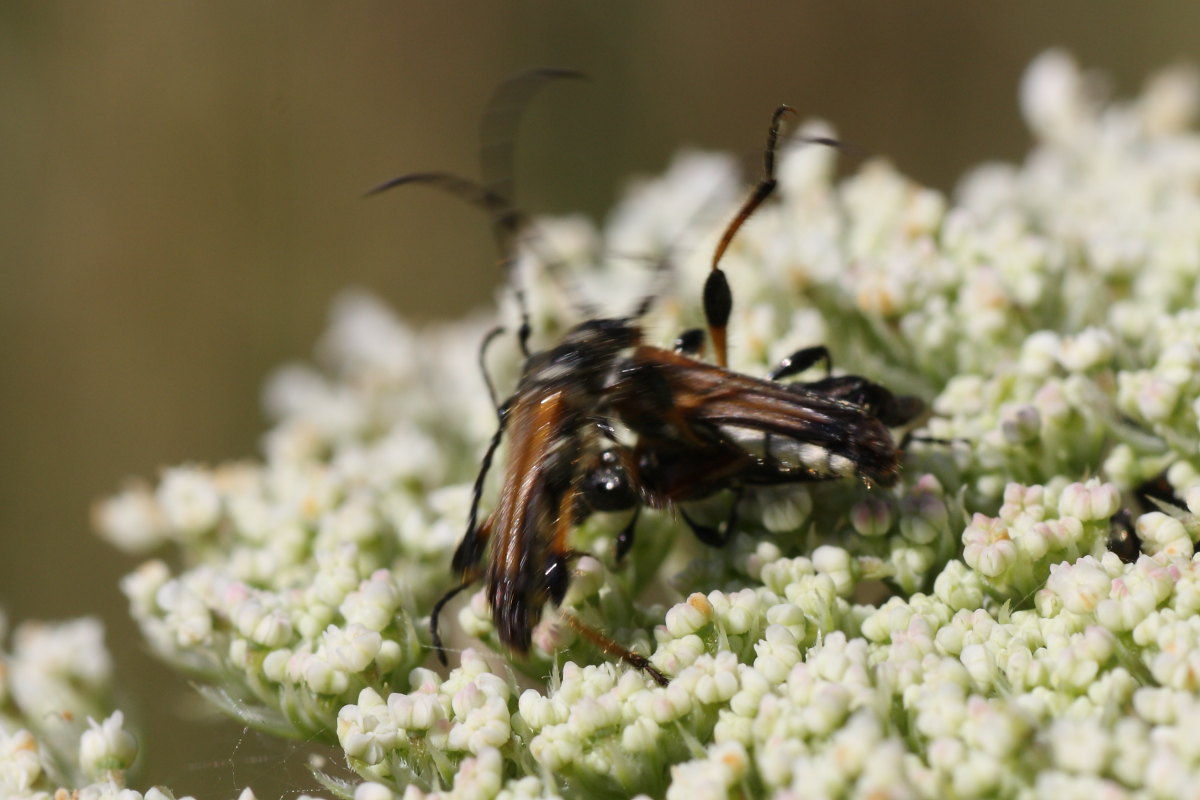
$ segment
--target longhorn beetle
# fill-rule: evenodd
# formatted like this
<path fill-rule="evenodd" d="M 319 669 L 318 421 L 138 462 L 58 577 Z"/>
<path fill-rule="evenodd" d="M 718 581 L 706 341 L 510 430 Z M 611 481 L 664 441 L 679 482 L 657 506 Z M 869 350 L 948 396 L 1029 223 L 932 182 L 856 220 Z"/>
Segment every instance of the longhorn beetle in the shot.
<path fill-rule="evenodd" d="M 528 314 L 520 287 L 515 289 L 522 316 L 518 338 L 526 359 L 515 391 L 497 406 L 498 426 L 486 450 L 474 485 L 467 529 L 451 560 L 460 582 L 433 606 L 430 632 L 442 663 L 446 661 L 437 624 L 439 613 L 452 597 L 481 578 L 500 641 L 517 653 L 526 654 L 546 602 L 561 604 L 570 582 L 570 531 L 593 510 L 635 510 L 616 542 L 618 559 L 628 551 L 642 504 L 665 508 L 731 488 L 739 497 L 747 487 L 858 476 L 870 484 L 891 485 L 898 475 L 900 455 L 888 428 L 908 423 L 920 412 L 920 403 L 858 376 L 840 376 L 809 383 L 778 382 L 830 358 L 824 346 L 803 349 L 784 361 L 764 380 L 728 370 L 726 333 L 733 297 L 719 262 L 738 230 L 775 188 L 774 163 L 781 120 L 792 109 L 782 105 L 772 116 L 765 159 L 765 176 L 727 227 L 716 248 L 702 303 L 717 364 L 697 360 L 704 334 L 695 330 L 682 335 L 674 351 L 643 344 L 639 321 L 655 298 L 650 293 L 628 317 L 591 319 L 571 328 L 557 345 L 530 355 Z M 409 183 L 425 183 L 449 190 L 490 211 L 506 263 L 512 263 L 514 238 L 524 223 L 501 184 L 482 185 L 444 172 L 408 173 L 378 186 L 371 194 Z M 610 656 L 620 658 L 665 685 L 668 679 L 647 661 L 564 610 L 565 622 Z M 547 79 L 577 75 L 562 70 L 534 70 L 509 79 L 488 105 L 493 114 L 500 98 L 526 97 Z M 486 477 L 503 439 L 508 446 L 497 506 L 481 522 L 479 512 Z M 722 534 L 683 516 L 703 542 L 719 545 L 736 522 L 737 499 Z M 612 423 L 620 423 L 637 437 L 632 446 L 619 440 Z M 498 332 L 485 336 L 483 350 Z"/>
<path fill-rule="evenodd" d="M 526 359 L 515 391 L 497 406 L 499 424 L 485 453 L 474 485 L 467 529 L 452 558 L 452 568 L 461 581 L 435 604 L 430 621 L 433 643 L 443 664 L 447 663 L 438 628 L 439 612 L 452 597 L 482 577 L 500 641 L 516 653 L 528 653 L 532 632 L 547 602 L 561 603 L 569 584 L 572 557 L 567 536 L 588 508 L 589 496 L 601 506 L 615 502 L 615 493 L 585 491 L 586 463 L 600 467 L 605 457 L 601 440 L 612 443 L 616 438 L 603 415 L 603 396 L 620 355 L 640 341 L 641 333 L 635 320 L 643 315 L 652 298 L 646 298 L 629 318 L 589 320 L 571 329 L 557 346 L 531 355 L 529 317 L 521 287 L 514 287 L 522 318 L 517 340 Z M 404 184 L 421 183 L 447 190 L 489 211 L 506 268 L 513 262 L 516 236 L 526 222 L 508 198 L 510 188 L 502 172 L 488 176 L 490 170 L 511 158 L 511 128 L 516 119 L 513 111 L 549 80 L 581 76 L 569 70 L 539 69 L 520 73 L 502 84 L 489 102 L 482 127 L 492 145 L 484 151 L 485 184 L 444 172 L 404 174 L 369 191 L 373 195 Z M 628 650 L 567 612 L 562 613 L 565 622 L 607 654 L 624 660 L 665 686 L 667 680 L 645 657 Z M 507 437 L 507 454 L 497 507 L 480 522 L 479 509 L 485 481 L 501 441 Z M 495 329 L 484 338 L 480 362 L 488 345 L 502 329 Z M 497 395 L 485 368 L 484 377 L 494 402 Z M 617 504 L 628 508 L 625 497 Z"/>
<path fill-rule="evenodd" d="M 676 342 L 674 351 L 641 344 L 618 365 L 616 377 L 607 388 L 606 410 L 638 436 L 632 451 L 617 449 L 626 482 L 635 486 L 644 504 L 668 508 L 731 488 L 736 496 L 723 532 L 696 522 L 679 507 L 679 513 L 702 542 L 720 547 L 735 524 L 741 496 L 747 487 L 830 480 L 856 475 L 871 485 L 891 486 L 898 476 L 901 452 L 888 429 L 908 425 L 925 411 L 919 398 L 895 395 L 889 390 L 858 375 L 830 376 L 815 382 L 785 384 L 779 382 L 823 361 L 831 372 L 831 357 L 825 346 L 805 347 L 782 360 L 764 380 L 728 370 L 726 329 L 732 308 L 732 292 L 719 262 L 737 232 L 776 187 L 774 164 L 781 117 L 793 110 L 783 105 L 773 114 L 764 159 L 764 176 L 726 228 L 715 249 L 701 300 L 717 364 L 697 360 L 705 338 L 701 330 L 686 331 Z M 632 547 L 637 508 L 632 519 L 617 537 L 618 560 Z M 839 146 L 833 139 L 807 139 L 814 143 Z M 609 476 L 608 481 L 619 488 L 622 482 Z"/>

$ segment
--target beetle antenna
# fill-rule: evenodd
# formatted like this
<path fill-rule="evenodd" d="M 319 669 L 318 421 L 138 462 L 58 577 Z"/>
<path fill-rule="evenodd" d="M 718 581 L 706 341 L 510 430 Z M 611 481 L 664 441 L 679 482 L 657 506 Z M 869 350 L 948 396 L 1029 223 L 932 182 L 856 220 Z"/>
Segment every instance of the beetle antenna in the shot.
<path fill-rule="evenodd" d="M 772 115 L 764 156 L 764 170 L 763 177 L 726 228 L 714 250 L 711 271 L 703 289 L 703 306 L 718 365 L 727 367 L 727 327 L 732 308 L 732 294 L 726 277 L 719 264 L 735 235 L 755 211 L 774 191 L 777 185 L 776 166 L 780 130 L 784 116 L 795 113 L 794 109 L 786 105 L 780 105 Z M 832 137 L 806 136 L 797 138 L 803 142 L 841 148 L 842 144 Z"/>
<path fill-rule="evenodd" d="M 527 106 L 537 92 L 553 81 L 563 79 L 587 79 L 586 74 L 577 70 L 548 67 L 538 67 L 519 72 L 501 83 L 486 104 L 479 128 L 481 146 L 480 165 L 483 186 L 489 191 L 511 202 L 514 196 L 515 150 L 517 128 Z"/>
<path fill-rule="evenodd" d="M 711 271 L 703 290 L 703 307 L 718 364 L 723 367 L 727 366 L 727 327 L 732 308 L 732 295 L 726 276 L 719 266 L 720 261 L 736 233 L 764 200 L 772 194 L 777 184 L 775 173 L 775 161 L 780 128 L 784 115 L 796 113 L 793 108 L 781 104 L 772 115 L 764 158 L 764 175 L 726 228 L 714 251 Z"/>
<path fill-rule="evenodd" d="M 511 280 L 512 266 L 515 260 L 517 235 L 528 226 L 528 219 L 513 203 L 513 172 L 516 128 L 524 108 L 541 87 L 555 79 L 586 77 L 582 72 L 558 68 L 535 68 L 520 72 L 504 81 L 489 99 L 480 123 L 480 154 L 482 182 L 477 182 L 451 173 L 438 171 L 409 173 L 382 183 L 367 192 L 365 196 L 372 196 L 402 185 L 417 183 L 432 186 L 448 192 L 488 212 L 491 217 L 494 238 L 501 257 L 501 265 Z M 513 282 L 513 289 L 521 317 L 517 333 L 521 351 L 527 358 L 530 353 L 528 342 L 531 332 L 530 316 L 524 290 Z M 562 260 L 542 254 L 541 259 L 550 265 Z"/>

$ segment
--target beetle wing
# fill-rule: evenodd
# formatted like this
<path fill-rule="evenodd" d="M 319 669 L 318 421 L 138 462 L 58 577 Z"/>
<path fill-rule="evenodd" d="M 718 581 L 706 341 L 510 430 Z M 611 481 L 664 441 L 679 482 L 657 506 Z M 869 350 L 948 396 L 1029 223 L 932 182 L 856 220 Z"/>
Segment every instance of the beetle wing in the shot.
<path fill-rule="evenodd" d="M 515 650 L 526 653 L 530 645 L 532 631 L 548 598 L 546 571 L 550 556 L 563 553 L 577 481 L 576 473 L 581 437 L 571 413 L 573 406 L 564 390 L 518 398 L 510 413 L 508 449 L 500 497 L 487 523 L 491 531 L 491 547 L 487 573 L 487 597 L 501 641 Z"/>
<path fill-rule="evenodd" d="M 777 483 L 857 475 L 884 486 L 895 481 L 900 459 L 889 429 L 880 420 L 856 404 L 793 384 L 783 384 L 743 375 L 673 352 L 645 346 L 636 349 L 624 366 L 615 389 L 614 409 L 631 428 L 653 441 L 701 444 L 707 447 L 734 446 L 758 461 L 758 468 L 748 468 L 741 473 L 748 482 Z"/>

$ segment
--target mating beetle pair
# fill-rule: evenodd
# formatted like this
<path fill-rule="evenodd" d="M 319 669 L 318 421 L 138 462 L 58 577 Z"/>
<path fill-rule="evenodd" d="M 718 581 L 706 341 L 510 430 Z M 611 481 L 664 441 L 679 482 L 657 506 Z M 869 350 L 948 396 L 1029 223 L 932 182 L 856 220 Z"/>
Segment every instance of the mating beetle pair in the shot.
<path fill-rule="evenodd" d="M 644 344 L 639 321 L 655 299 L 648 295 L 628 317 L 587 320 L 569 330 L 557 345 L 538 353 L 528 353 L 529 324 L 521 291 L 516 293 L 525 318 L 518 336 L 526 358 L 516 390 L 498 406 L 499 425 L 483 457 L 475 484 L 467 529 L 451 563 L 461 582 L 436 604 L 431 619 L 432 641 L 445 662 L 436 620 L 447 600 L 482 577 L 500 640 L 513 651 L 526 653 L 546 602 L 561 604 L 569 584 L 573 552 L 568 539 L 573 528 L 591 512 L 633 509 L 633 516 L 617 537 L 617 560 L 630 550 L 641 506 L 675 508 L 704 543 L 721 545 L 734 525 L 742 493 L 753 487 L 857 477 L 883 487 L 896 481 L 902 457 L 889 429 L 911 423 L 925 408 L 918 399 L 899 396 L 861 376 L 846 375 L 805 383 L 782 381 L 831 358 L 824 347 L 809 347 L 794 354 L 761 379 L 727 369 L 726 329 L 734 300 L 719 261 L 741 226 L 776 187 L 774 164 L 781 119 L 792 110 L 782 105 L 771 118 L 763 178 L 727 227 L 714 252 L 702 304 L 716 364 L 698 358 L 706 337 L 700 330 L 685 332 L 670 350 Z M 523 220 L 502 190 L 443 173 L 413 173 L 384 183 L 374 193 L 407 183 L 430 183 L 458 194 L 490 211 L 508 260 Z M 487 119 L 512 112 L 512 106 L 547 80 L 576 74 L 557 70 L 537 70 L 509 79 L 494 96 Z M 720 529 L 697 523 L 679 505 L 729 490 L 736 495 L 729 518 Z M 664 685 L 667 679 L 647 661 L 564 611 L 565 621 L 611 656 L 622 658 Z M 479 512 L 485 479 L 503 439 L 507 448 L 498 504 L 481 522 Z M 621 440 L 617 425 L 633 437 L 632 444 Z"/>

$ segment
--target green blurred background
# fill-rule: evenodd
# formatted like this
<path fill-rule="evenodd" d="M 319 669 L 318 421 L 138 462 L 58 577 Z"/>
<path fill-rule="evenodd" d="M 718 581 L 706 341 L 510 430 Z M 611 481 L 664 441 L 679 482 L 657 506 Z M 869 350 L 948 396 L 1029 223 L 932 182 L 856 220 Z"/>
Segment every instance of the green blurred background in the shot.
<path fill-rule="evenodd" d="M 867 2 L 825 3 L 567 2 L 488 3 L 142 2 L 6 2 L 0 6 L 0 545 L 0 603 L 14 620 L 98 614 L 106 621 L 127 709 L 144 731 L 148 757 L 137 789 L 157 781 L 200 796 L 231 797 L 246 783 L 266 798 L 314 785 L 303 773 L 280 768 L 303 760 L 303 747 L 267 743 L 231 724 L 195 720 L 187 684 L 146 657 L 115 583 L 135 562 L 110 550 L 89 533 L 88 506 L 131 475 L 153 477 L 164 464 L 252 456 L 264 427 L 259 401 L 262 379 L 277 364 L 309 354 L 335 292 L 350 284 L 365 285 L 417 320 L 454 316 L 490 300 L 497 280 L 487 225 L 478 211 L 420 189 L 368 202 L 359 195 L 382 179 L 413 169 L 443 168 L 475 175 L 478 111 L 497 81 L 520 67 L 549 64 L 584 69 L 591 82 L 556 86 L 533 104 L 521 130 L 518 201 L 527 211 L 604 213 L 629 176 L 659 171 L 682 144 L 725 149 L 756 159 L 767 113 L 781 101 L 834 122 L 841 135 L 869 153 L 887 154 L 913 178 L 949 191 L 962 170 L 984 159 L 1019 160 L 1029 143 L 1016 109 L 1016 87 L 1027 62 L 1050 45 L 1065 45 L 1086 66 L 1106 70 L 1118 94 L 1134 93 L 1152 71 L 1182 60 L 1199 60 L 1200 7 L 1194 4 Z"/>

